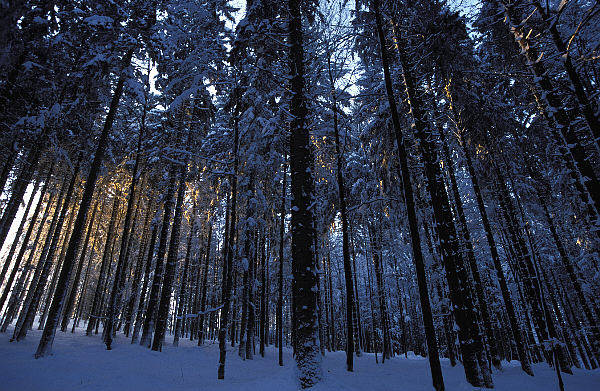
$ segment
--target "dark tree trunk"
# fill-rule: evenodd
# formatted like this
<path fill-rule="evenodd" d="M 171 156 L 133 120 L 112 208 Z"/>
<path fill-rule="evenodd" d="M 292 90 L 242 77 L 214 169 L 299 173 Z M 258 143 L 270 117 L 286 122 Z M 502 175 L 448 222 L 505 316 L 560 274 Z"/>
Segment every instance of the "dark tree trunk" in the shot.
<path fill-rule="evenodd" d="M 321 359 L 318 345 L 317 302 L 316 287 L 318 280 L 313 246 L 314 241 L 313 216 L 314 189 L 309 132 L 305 125 L 306 111 L 304 92 L 305 87 L 304 74 L 304 55 L 301 10 L 302 0 L 288 0 L 289 17 L 288 28 L 289 61 L 291 80 L 291 93 L 290 112 L 292 116 L 290 127 L 290 170 L 291 174 L 292 216 L 291 221 L 292 243 L 291 248 L 293 281 L 292 279 L 293 313 L 295 329 L 294 353 L 298 369 L 298 377 L 302 388 L 309 388 L 321 379 Z"/>
<path fill-rule="evenodd" d="M 260 247 L 261 255 L 261 282 L 260 305 L 259 335 L 260 341 L 260 348 L 259 350 L 261 357 L 264 357 L 265 352 L 265 348 L 266 326 L 267 303 L 266 292 L 266 286 L 267 282 L 266 275 L 267 260 L 265 254 L 265 239 Z"/>
<path fill-rule="evenodd" d="M 79 326 L 79 321 L 81 318 L 86 301 L 87 297 L 88 286 L 90 275 L 90 270 L 95 256 L 97 240 L 99 236 L 99 234 L 101 223 L 100 218 L 97 223 L 95 232 L 93 236 L 94 240 L 91 248 L 85 275 L 82 287 L 82 290 L 79 297 L 75 319 L 70 333 L 74 333 L 75 328 Z M 103 214 L 106 200 L 104 199 L 100 207 L 100 212 L 102 216 Z M 85 246 L 83 251 L 86 252 Z"/>
<path fill-rule="evenodd" d="M 523 341 L 521 329 L 517 320 L 516 313 L 504 273 L 489 219 L 487 213 L 478 179 L 476 175 L 470 153 L 464 139 L 460 141 L 466 161 L 469 174 L 474 191 L 477 204 L 484 228 L 488 245 L 491 253 L 504 304 L 506 309 L 512 334 L 516 347 L 522 370 L 529 375 L 533 377 L 533 372 L 530 361 L 525 348 L 525 341 Z"/>
<path fill-rule="evenodd" d="M 20 241 L 22 232 L 24 228 L 31 207 L 39 186 L 39 181 L 36 182 L 32 191 L 20 223 L 9 251 L 5 259 L 3 268 L 0 274 L 0 287 L 4 285 L 4 290 L 2 295 L 0 298 L 0 311 L 3 307 L 21 262 L 22 258 L 22 252 L 27 248 L 27 244 L 37 217 L 41 205 L 48 185 L 45 184 L 33 215 L 31 219 L 25 236 L 23 239 L 19 253 L 14 265 L 9 276 L 8 281 L 4 284 L 4 278 L 12 261 L 13 256 Z M 48 184 L 52 170 L 51 168 L 45 182 Z"/>
<path fill-rule="evenodd" d="M 255 273 L 258 247 L 257 243 L 259 242 L 256 232 L 256 227 L 247 227 L 246 240 L 253 241 L 254 245 L 249 247 L 249 252 L 245 252 L 248 259 L 248 278 L 246 283 L 247 285 L 247 310 L 246 333 L 246 351 L 245 358 L 251 360 L 253 359 L 254 338 L 255 330 L 255 297 L 254 293 L 255 287 Z M 255 213 L 252 209 L 251 214 Z"/>
<path fill-rule="evenodd" d="M 532 3 L 540 14 L 542 23 L 545 29 L 550 32 L 551 37 L 561 59 L 559 63 L 563 65 L 570 83 L 572 93 L 574 94 L 578 104 L 577 109 L 583 116 L 587 124 L 591 131 L 592 137 L 595 141 L 596 147 L 600 149 L 600 121 L 598 108 L 594 101 L 590 100 L 585 91 L 584 85 L 578 72 L 571 59 L 570 52 L 562 38 L 556 24 L 552 22 L 546 10 L 542 5 L 539 0 L 532 1 Z"/>
<path fill-rule="evenodd" d="M 463 205 L 457 182 L 453 163 L 447 141 L 443 129 L 438 133 L 440 133 L 441 140 L 450 180 L 452 190 L 455 202 L 455 206 L 458 216 L 463 238 L 463 242 L 466 248 L 466 256 L 468 263 L 474 282 L 475 294 L 476 292 L 481 317 L 484 324 L 484 329 L 486 337 L 485 341 L 489 350 L 490 359 L 493 366 L 500 370 L 501 366 L 500 358 L 498 354 L 498 348 L 493 333 L 492 323 L 486 297 L 483 289 L 483 285 L 475 257 L 471 235 L 468 227 Z"/>
<path fill-rule="evenodd" d="M 330 58 L 328 58 L 329 72 L 329 76 L 332 93 L 333 107 L 333 115 L 336 155 L 336 164 L 338 192 L 342 225 L 342 236 L 343 258 L 346 295 L 346 369 L 351 372 L 353 371 L 354 343 L 354 288 L 350 255 L 349 231 L 348 222 L 344 180 L 342 171 L 343 167 L 343 160 L 340 142 L 338 120 L 338 111 L 333 76 L 331 67 Z"/>
<path fill-rule="evenodd" d="M 225 373 L 226 349 L 226 341 L 227 329 L 229 326 L 229 315 L 231 303 L 231 291 L 233 268 L 234 244 L 236 228 L 237 188 L 239 157 L 239 137 L 237 111 L 236 107 L 234 122 L 234 143 L 233 148 L 234 162 L 231 191 L 231 201 L 229 222 L 226 245 L 222 271 L 221 297 L 222 307 L 220 313 L 220 321 L 218 333 L 219 349 L 219 356 L 218 379 L 224 379 Z"/>
<path fill-rule="evenodd" d="M 89 315 L 88 323 L 86 331 L 86 335 L 90 336 L 99 322 L 101 315 L 100 311 L 102 291 L 105 281 L 107 278 L 107 272 L 108 266 L 112 261 L 110 252 L 110 247 L 113 241 L 114 228 L 116 223 L 119 206 L 119 197 L 114 194 L 111 216 L 107 230 L 106 239 L 103 252 L 103 256 L 94 295 L 91 309 Z"/>
<path fill-rule="evenodd" d="M 123 229 L 121 236 L 120 251 L 108 305 L 106 326 L 104 330 L 104 340 L 107 350 L 111 350 L 112 341 L 115 324 L 115 318 L 122 296 L 122 292 L 125 281 L 125 271 L 127 270 L 129 259 L 128 242 L 130 238 L 130 232 L 133 224 L 132 219 L 133 208 L 135 200 L 135 192 L 137 183 L 139 179 L 138 170 L 144 131 L 142 125 L 139 135 L 136 156 L 129 188 L 128 199 Z"/>
<path fill-rule="evenodd" d="M 284 251 L 285 221 L 285 202 L 287 182 L 286 168 L 287 168 L 285 161 L 283 167 L 282 190 L 280 212 L 279 243 L 279 259 L 278 282 L 278 291 L 277 312 L 276 316 L 278 349 L 278 360 L 279 366 L 283 366 L 283 273 Z"/>
<path fill-rule="evenodd" d="M 17 155 L 15 148 L 10 148 L 9 154 L 5 161 L 1 172 L 0 173 L 0 193 L 2 193 L 14 164 L 15 159 Z"/>
<path fill-rule="evenodd" d="M 178 346 L 180 336 L 182 328 L 182 324 L 185 325 L 186 314 L 184 310 L 184 304 L 186 300 L 187 291 L 186 288 L 188 276 L 188 271 L 191 255 L 192 239 L 195 235 L 196 227 L 196 201 L 195 198 L 190 221 L 191 220 L 192 222 L 188 236 L 184 265 L 180 285 L 179 296 L 178 294 L 180 304 L 178 308 L 173 345 Z"/>
<path fill-rule="evenodd" d="M 14 237 L 8 253 L 4 260 L 4 264 L 0 272 L 0 286 L 4 285 L 4 279 L 12 261 L 12 259 L 20 242 L 21 236 L 25 225 L 28 219 L 27 218 L 34 199 L 36 195 L 39 185 L 39 179 L 35 183 L 24 212 Z M 10 285 L 6 284 L 6 290 L 10 289 Z M 18 264 L 12 269 L 15 270 L 18 268 Z M 4 303 L 2 302 L 0 305 L 0 310 Z M 23 246 L 25 246 L 27 242 L 23 242 Z"/>
<path fill-rule="evenodd" d="M 124 316 L 125 317 L 124 330 L 125 337 L 129 337 L 131 329 L 131 324 L 136 320 L 131 318 L 138 312 L 138 303 L 140 300 L 140 296 L 145 293 L 145 288 L 140 294 L 140 285 L 142 281 L 142 273 L 144 270 L 144 262 L 146 251 L 148 247 L 150 220 L 154 211 L 153 200 L 150 199 L 146 207 L 146 215 L 144 219 L 142 235 L 142 242 L 140 246 L 136 262 L 131 291 L 131 296 L 128 301 Z M 141 204 L 141 196 L 139 201 Z"/>
<path fill-rule="evenodd" d="M 11 195 L 0 219 L 0 248 L 2 248 L 18 210 L 28 186 L 38 165 L 42 151 L 42 140 L 45 139 L 45 127 L 41 135 L 39 135 L 37 140 L 32 144 L 19 173 L 14 180 L 14 184 L 11 190 Z"/>
<path fill-rule="evenodd" d="M 164 211 L 158 249 L 155 269 L 151 288 L 145 315 L 140 345 L 150 348 L 152 340 L 152 334 L 154 327 L 154 319 L 156 312 L 164 270 L 164 258 L 167 248 L 167 242 L 171 217 L 173 208 L 173 198 L 175 190 L 176 180 L 176 165 L 171 165 L 169 172 L 168 186 L 164 201 Z"/>
<path fill-rule="evenodd" d="M 388 102 L 390 108 L 400 163 L 404 199 L 407 213 L 411 238 L 411 245 L 413 256 L 413 261 L 416 270 L 419 293 L 427 342 L 429 362 L 434 388 L 438 391 L 445 390 L 441 369 L 433 319 L 429 297 L 423 256 L 422 251 L 414 196 L 409 169 L 407 153 L 393 91 L 394 91 L 390 72 L 385 36 L 379 8 L 379 0 L 374 0 L 377 27 Z"/>
<path fill-rule="evenodd" d="M 599 315 L 595 312 L 595 307 L 589 305 L 584 293 L 583 289 L 572 263 L 560 238 L 553 220 L 549 212 L 548 208 L 544 199 L 540 198 L 541 204 L 554 242 L 556 246 L 563 265 L 575 290 L 579 302 L 581 306 L 591 333 L 591 338 L 590 338 L 596 357 L 600 357 L 600 327 L 598 324 Z"/>
<path fill-rule="evenodd" d="M 118 79 L 104 124 L 87 178 L 72 234 L 70 238 L 62 268 L 48 316 L 48 321 L 41 338 L 35 356 L 37 358 L 50 354 L 55 333 L 68 282 L 70 278 L 77 253 L 79 248 L 84 227 L 103 159 L 108 143 L 108 139 L 123 91 L 124 84 L 127 76 L 123 71 Z M 127 68 L 130 64 L 134 49 L 130 48 L 122 59 L 122 69 Z"/>
<path fill-rule="evenodd" d="M 434 143 L 432 132 L 422 110 L 425 106 L 420 99 L 405 50 L 403 41 L 396 37 L 396 47 L 398 52 L 405 83 L 408 100 L 413 116 L 413 122 L 416 136 L 420 143 L 420 148 L 423 159 L 427 188 L 431 197 L 431 202 L 434 216 L 437 223 L 437 233 L 439 237 L 442 258 L 447 277 L 451 300 L 454 306 L 455 319 L 459 329 L 458 333 L 466 378 L 475 387 L 493 387 L 490 370 L 488 366 L 475 310 L 474 299 L 469 288 L 469 275 L 460 253 L 457 233 L 455 228 L 449 199 L 446 191 L 438 158 L 437 149 Z M 385 44 L 383 32 L 381 33 L 382 44 Z"/>
<path fill-rule="evenodd" d="M 25 319 L 21 327 L 16 334 L 16 340 L 20 341 L 24 339 L 31 324 L 33 323 L 36 312 L 53 263 L 54 254 L 56 250 L 62 229 L 65 216 L 70 205 L 70 201 L 73 194 L 76 180 L 79 173 L 79 161 L 69 183 L 68 189 L 66 191 L 65 198 L 53 234 L 51 243 L 46 257 L 42 264 L 43 264 L 39 279 L 36 284 L 32 298 L 31 303 L 27 309 Z M 55 266 L 60 268 L 60 259 Z"/>
<path fill-rule="evenodd" d="M 544 113 L 557 140 L 560 153 L 566 157 L 567 165 L 572 158 L 575 164 L 573 168 L 568 167 L 576 181 L 582 183 L 587 191 L 583 196 L 584 203 L 595 209 L 596 217 L 600 209 L 600 183 L 594 169 L 576 132 L 575 127 L 559 98 L 543 63 L 535 47 L 529 40 L 529 34 L 525 33 L 523 25 L 518 22 L 519 17 L 513 3 L 505 4 L 505 11 L 506 19 L 513 27 L 511 31 L 519 45 L 522 53 L 526 58 L 537 85 L 542 93 L 541 97 L 545 105 Z"/>
<path fill-rule="evenodd" d="M 6 332 L 8 326 L 12 320 L 16 313 L 20 302 L 19 298 L 25 287 L 26 279 L 36 252 L 38 243 L 41 237 L 48 216 L 54 201 L 55 194 L 51 192 L 44 209 L 44 213 L 36 232 L 36 236 L 30 249 L 29 255 L 11 295 L 0 332 Z M 49 176 L 45 183 L 40 198 L 24 239 L 24 244 L 20 250 L 15 263 L 20 265 L 22 259 L 28 246 L 29 240 L 35 225 L 39 211 L 43 202 L 43 195 L 47 190 L 51 179 Z M 6 287 L 10 286 L 10 277 Z M 8 289 L 3 293 L 8 295 Z M 24 307 L 28 304 L 25 301 Z M 2 301 L 4 304 L 5 297 Z"/>
<path fill-rule="evenodd" d="M 61 325 L 61 331 L 66 332 L 71 314 L 72 313 L 75 300 L 79 284 L 81 273 L 85 259 L 85 256 L 92 230 L 98 206 L 97 204 L 93 211 L 88 226 L 86 235 L 81 252 L 79 261 L 71 288 L 69 291 L 63 313 Z"/>
<path fill-rule="evenodd" d="M 16 336 L 23 325 L 28 308 L 31 303 L 37 282 L 43 268 L 43 263 L 47 254 L 58 218 L 60 209 L 66 189 L 66 181 L 64 180 L 60 191 L 51 221 L 44 240 L 44 244 L 33 275 L 29 284 L 29 288 L 17 320 L 11 341 L 15 340 Z M 36 242 L 41 239 L 46 219 L 48 216 L 53 202 L 53 198 L 46 207 L 42 221 L 36 235 Z M 32 265 L 36 253 L 37 242 L 35 247 L 32 249 L 28 257 L 27 265 Z M 24 284 L 22 289 L 25 289 L 25 277 L 22 275 L 20 279 Z M 15 313 L 19 303 L 15 302 Z"/>
<path fill-rule="evenodd" d="M 370 233 L 374 272 L 376 280 L 377 292 L 377 299 L 379 306 L 380 321 L 383 339 L 382 360 L 382 364 L 387 359 L 391 358 L 391 342 L 389 339 L 389 335 L 388 312 L 385 298 L 384 287 L 382 263 L 382 251 L 381 247 L 382 239 L 380 231 L 380 228 L 374 228 L 370 225 L 369 229 Z"/>
<path fill-rule="evenodd" d="M 205 315 L 207 298 L 208 278 L 208 271 L 210 263 L 211 250 L 212 240 L 212 223 L 209 222 L 209 227 L 206 251 L 204 266 L 202 273 L 200 307 L 200 316 L 198 322 L 198 343 L 199 347 L 203 342 L 205 337 Z"/>
<path fill-rule="evenodd" d="M 145 265 L 144 280 L 140 293 L 140 297 L 133 330 L 131 343 L 137 343 L 140 329 L 141 329 L 143 321 L 144 307 L 146 297 L 147 287 L 149 282 L 153 256 L 158 234 L 158 226 L 159 222 L 156 216 L 152 222 L 152 232 Z"/>

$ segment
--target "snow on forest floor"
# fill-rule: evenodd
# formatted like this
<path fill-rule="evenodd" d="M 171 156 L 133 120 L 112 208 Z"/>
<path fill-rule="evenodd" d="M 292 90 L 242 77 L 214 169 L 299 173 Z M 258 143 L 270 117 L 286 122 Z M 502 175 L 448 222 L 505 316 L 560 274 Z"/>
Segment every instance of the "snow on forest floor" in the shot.
<path fill-rule="evenodd" d="M 257 354 L 253 360 L 242 361 L 237 354 L 237 347 L 233 350 L 228 346 L 225 380 L 217 380 L 218 345 L 209 341 L 202 348 L 186 339 L 182 339 L 178 348 L 171 346 L 172 337 L 168 336 L 162 352 L 155 352 L 129 343 L 129 339 L 119 334 L 114 343 L 112 351 L 106 351 L 99 335 L 86 337 L 81 329 L 74 334 L 57 332 L 52 356 L 35 360 L 33 355 L 41 334 L 38 330 L 30 331 L 26 340 L 20 343 L 9 343 L 12 332 L 10 328 L 6 334 L 0 334 L 0 391 L 142 390 L 147 391 L 220 390 L 252 391 L 271 390 L 282 391 L 298 389 L 294 374 L 295 365 L 289 349 L 284 350 L 284 368 L 277 365 L 277 349 L 268 346 L 264 359 Z M 362 391 L 399 390 L 405 391 L 432 390 L 428 361 L 420 357 L 397 357 L 377 365 L 373 353 L 355 359 L 355 373 L 345 372 L 345 352 L 327 353 L 323 361 L 324 379 L 313 390 L 358 390 Z M 555 373 L 543 364 L 534 365 L 536 376 L 532 378 L 522 373 L 517 362 L 504 363 L 504 371 L 493 373 L 497 391 L 542 391 L 558 390 Z M 566 391 L 600 391 L 600 370 L 590 371 L 574 369 L 574 375 L 563 375 Z M 442 360 L 446 389 L 450 391 L 474 390 L 465 380 L 462 366 L 451 368 L 447 360 Z"/>

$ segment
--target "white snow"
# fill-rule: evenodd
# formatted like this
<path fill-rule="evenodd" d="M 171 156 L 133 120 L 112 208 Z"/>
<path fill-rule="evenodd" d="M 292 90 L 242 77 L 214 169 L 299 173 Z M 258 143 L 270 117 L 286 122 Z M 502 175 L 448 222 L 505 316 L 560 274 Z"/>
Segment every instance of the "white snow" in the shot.
<path fill-rule="evenodd" d="M 81 328 L 74 334 L 57 332 L 52 356 L 35 360 L 33 356 L 41 331 L 31 330 L 24 342 L 7 342 L 12 332 L 11 327 L 6 334 L 0 334 L 0 391 L 26 390 L 45 391 L 81 390 L 86 391 L 112 390 L 176 391 L 193 390 L 258 391 L 269 390 L 284 391 L 298 389 L 295 377 L 295 365 L 289 349 L 284 350 L 284 368 L 277 365 L 277 349 L 271 346 L 267 348 L 265 359 L 256 354 L 253 360 L 242 361 L 237 354 L 237 346 L 233 349 L 228 345 L 225 380 L 217 380 L 218 344 L 210 341 L 201 347 L 186 339 L 181 339 L 178 349 L 171 346 L 172 337 L 167 336 L 162 352 L 155 352 L 131 343 L 119 333 L 111 351 L 106 351 L 99 334 L 87 338 Z M 373 353 L 355 359 L 353 374 L 345 371 L 345 352 L 327 353 L 323 361 L 323 380 L 312 389 L 316 391 L 333 390 L 364 391 L 395 390 L 410 391 L 433 390 L 427 360 L 412 354 L 391 359 L 376 365 Z M 505 363 L 503 372 L 494 372 L 495 391 L 545 391 L 558 390 L 555 375 L 544 363 L 533 366 L 536 376 L 532 378 L 521 372 L 518 362 Z M 563 375 L 566 391 L 598 391 L 600 384 L 600 370 L 590 371 L 574 369 L 574 376 Z M 443 373 L 447 391 L 474 390 L 465 380 L 462 366 L 451 368 L 447 360 L 442 360 Z"/>

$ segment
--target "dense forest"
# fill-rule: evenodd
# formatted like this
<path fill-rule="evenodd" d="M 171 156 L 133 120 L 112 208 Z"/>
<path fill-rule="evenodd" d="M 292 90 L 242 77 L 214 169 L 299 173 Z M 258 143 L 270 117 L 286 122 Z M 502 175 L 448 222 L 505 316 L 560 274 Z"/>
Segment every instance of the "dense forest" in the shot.
<path fill-rule="evenodd" d="M 33 330 L 40 330 L 35 357 L 43 361 L 52 353 L 55 335 L 81 332 L 117 355 L 123 340 L 156 351 L 188 339 L 195 344 L 219 343 L 214 375 L 226 383 L 231 360 L 251 360 L 274 347 L 279 366 L 295 365 L 298 385 L 307 389 L 321 382 L 323 359 L 337 351 L 345 351 L 345 370 L 353 372 L 366 354 L 381 363 L 411 355 L 426 357 L 431 389 L 445 390 L 442 362 L 464 367 L 464 378 L 472 387 L 492 388 L 506 363 L 517 359 L 524 376 L 536 376 L 540 365 L 549 366 L 558 389 L 576 369 L 595 370 L 600 366 L 600 8 L 599 0 L 287 0 L 7 0 L 0 2 L 0 339 L 20 345 Z M 294 362 L 284 360 L 284 350 L 292 349 Z"/>

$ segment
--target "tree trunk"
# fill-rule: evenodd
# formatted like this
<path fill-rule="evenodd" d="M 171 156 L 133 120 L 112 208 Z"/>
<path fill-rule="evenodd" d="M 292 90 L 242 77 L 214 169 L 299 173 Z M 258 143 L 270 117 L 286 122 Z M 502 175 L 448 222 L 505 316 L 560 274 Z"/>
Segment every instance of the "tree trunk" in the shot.
<path fill-rule="evenodd" d="M 180 304 L 178 308 L 176 324 L 175 328 L 173 345 L 178 346 L 180 335 L 182 328 L 182 324 L 185 325 L 186 314 L 184 310 L 184 304 L 186 300 L 187 291 L 186 288 L 188 276 L 188 270 L 190 261 L 191 253 L 192 238 L 195 236 L 196 226 L 196 201 L 194 197 L 194 203 L 191 216 L 191 220 L 192 222 L 188 236 L 184 266 L 181 279 L 179 294 L 179 302 Z"/>
<path fill-rule="evenodd" d="M 1 327 L 0 332 L 6 332 L 8 326 L 15 315 L 19 306 L 21 293 L 25 289 L 26 278 L 31 267 L 32 262 L 36 253 L 38 243 L 41 238 L 45 224 L 55 198 L 55 194 L 51 192 L 45 206 L 43 215 L 37 230 L 36 235 L 27 258 L 27 260 L 16 283 L 8 303 L 8 307 Z M 48 177 L 44 186 L 45 190 L 43 190 L 37 205 L 29 227 L 24 240 L 24 244 L 29 243 L 29 239 L 32 231 L 35 225 L 37 218 L 34 217 L 39 213 L 39 209 L 43 203 L 43 199 L 42 195 L 47 191 L 51 178 Z M 23 245 L 18 253 L 16 264 L 20 264 L 28 245 Z M 24 306 L 27 306 L 27 301 L 25 301 Z M 8 295 L 8 289 L 4 292 Z"/>
<path fill-rule="evenodd" d="M 302 388 L 308 388 L 316 384 L 321 379 L 321 359 L 318 345 L 317 302 L 316 287 L 318 280 L 313 246 L 314 240 L 313 217 L 314 187 L 311 158 L 309 131 L 305 126 L 306 109 L 304 93 L 305 85 L 304 77 L 303 38 L 301 10 L 302 0 L 288 0 L 289 17 L 288 21 L 289 57 L 291 92 L 290 112 L 292 116 L 290 127 L 290 164 L 292 197 L 291 218 L 292 243 L 291 248 L 293 281 L 292 279 L 293 312 L 295 327 L 294 353 L 297 365 L 299 382 Z"/>
<path fill-rule="evenodd" d="M 151 198 L 146 206 L 146 214 L 143 227 L 141 243 L 138 253 L 133 279 L 133 284 L 131 290 L 131 296 L 127 304 L 124 317 L 125 317 L 124 332 L 125 336 L 129 337 L 132 322 L 134 322 L 133 316 L 138 312 L 138 304 L 140 301 L 140 296 L 145 293 L 145 288 L 140 294 L 140 284 L 142 281 L 142 273 L 144 270 L 144 261 L 148 244 L 150 222 L 154 209 L 154 203 Z M 141 202 L 141 196 L 138 202 Z"/>
<path fill-rule="evenodd" d="M 88 323 L 86 331 L 86 335 L 91 335 L 94 329 L 99 322 L 101 315 L 100 309 L 101 305 L 100 301 L 105 280 L 107 279 L 107 269 L 112 260 L 110 256 L 110 247 L 112 243 L 112 239 L 113 235 L 119 207 L 119 197 L 115 194 L 113 197 L 113 202 L 111 216 L 108 226 L 101 265 L 92 305 L 89 315 Z"/>
<path fill-rule="evenodd" d="M 40 276 L 35 288 L 30 305 L 27 309 L 24 321 L 16 336 L 17 341 L 24 339 L 31 324 L 33 323 L 36 312 L 53 263 L 54 254 L 56 250 L 62 229 L 65 216 L 70 206 L 70 201 L 73 194 L 76 180 L 79 173 L 79 162 L 78 162 L 69 184 L 57 223 L 47 255 L 44 261 Z M 55 265 L 60 268 L 60 259 Z"/>
<path fill-rule="evenodd" d="M 207 245 L 204 266 L 202 273 L 202 279 L 201 284 L 202 288 L 200 302 L 200 316 L 198 322 L 198 347 L 203 343 L 205 336 L 205 316 L 207 297 L 208 272 L 210 261 L 211 250 L 212 240 L 212 223 L 209 222 L 209 227 Z"/>
<path fill-rule="evenodd" d="M 600 183 L 592 165 L 588 158 L 582 143 L 575 131 L 574 125 L 556 93 L 546 69 L 536 49 L 529 41 L 529 35 L 525 34 L 523 26 L 516 22 L 518 16 L 514 7 L 514 3 L 508 4 L 504 3 L 506 19 L 511 25 L 511 31 L 519 45 L 522 53 L 526 58 L 538 87 L 542 91 L 541 98 L 545 104 L 544 113 L 552 130 L 558 140 L 558 146 L 562 155 L 566 156 L 567 163 L 572 158 L 575 163 L 572 172 L 578 182 L 583 183 L 587 191 L 584 197 L 590 207 L 594 207 L 596 216 L 600 210 Z"/>
<path fill-rule="evenodd" d="M 79 261 L 71 288 L 69 291 L 63 313 L 61 325 L 61 331 L 66 332 L 76 296 L 83 265 L 85 260 L 85 256 L 88 245 L 98 207 L 98 201 L 94 209 L 89 222 L 85 239 L 81 252 Z"/>
<path fill-rule="evenodd" d="M 72 234 L 69 241 L 62 269 L 55 292 L 55 296 L 50 309 L 47 322 L 35 355 L 36 358 L 42 357 L 51 353 L 55 333 L 68 282 L 70 278 L 74 262 L 78 251 L 86 220 L 104 155 L 108 144 L 108 139 L 123 91 L 124 84 L 127 76 L 123 71 L 119 76 L 105 121 L 87 178 Z M 129 67 L 134 50 L 130 48 L 122 59 L 122 69 Z"/>
<path fill-rule="evenodd" d="M 156 313 L 156 309 L 159 298 L 164 270 L 164 258 L 167 248 L 167 242 L 171 217 L 173 208 L 173 198 L 175 190 L 176 178 L 176 167 L 173 163 L 169 170 L 168 186 L 164 201 L 164 211 L 161 229 L 155 269 L 151 288 L 145 315 L 140 345 L 150 348 L 152 340 L 152 334 L 154 327 Z"/>
<path fill-rule="evenodd" d="M 135 198 L 135 192 L 137 183 L 139 179 L 138 173 L 145 124 L 145 106 L 142 120 L 142 124 L 139 131 L 136 155 L 129 188 L 127 205 L 121 240 L 119 256 L 108 305 L 106 326 L 104 332 L 104 341 L 108 350 L 111 350 L 112 340 L 116 313 L 122 297 L 122 291 L 125 280 L 125 272 L 127 269 L 129 260 L 128 243 L 130 236 L 131 227 L 133 224 L 132 219 L 132 215 Z"/>
<path fill-rule="evenodd" d="M 219 346 L 219 356 L 218 379 L 224 379 L 225 372 L 226 350 L 226 339 L 231 301 L 231 293 L 234 244 L 236 228 L 237 188 L 237 180 L 239 160 L 238 151 L 239 147 L 238 112 L 236 107 L 234 117 L 234 144 L 233 148 L 234 162 L 231 191 L 231 202 L 229 222 L 225 252 L 222 273 L 221 295 L 222 307 L 220 313 L 218 336 Z"/>
<path fill-rule="evenodd" d="M 377 30 L 383 67 L 388 102 L 391 113 L 400 165 L 404 199 L 408 218 L 414 264 L 416 269 L 420 300 L 427 342 L 429 362 L 434 388 L 438 391 L 443 391 L 445 388 L 439 360 L 439 356 L 431 307 L 429 299 L 424 262 L 421 245 L 415 203 L 408 164 L 408 158 L 394 96 L 384 32 L 379 9 L 379 0 L 374 0 L 374 9 L 376 16 Z"/>
<path fill-rule="evenodd" d="M 482 221 L 486 235 L 487 241 L 493 261 L 503 300 L 509 319 L 512 334 L 517 350 L 518 355 L 522 370 L 529 375 L 533 377 L 533 372 L 530 361 L 525 348 L 525 342 L 522 337 L 521 329 L 518 322 L 514 306 L 506 280 L 498 252 L 497 247 L 488 217 L 478 179 L 476 175 L 470 153 L 464 140 L 460 138 L 459 142 L 462 147 L 463 153 L 465 157 L 469 174 L 476 198 L 478 208 Z"/>
<path fill-rule="evenodd" d="M 150 242 L 147 255 L 144 274 L 144 281 L 140 293 L 140 297 L 138 307 L 136 314 L 135 323 L 131 343 L 137 343 L 140 329 L 142 326 L 142 319 L 144 312 L 144 306 L 148 284 L 150 279 L 150 271 L 151 271 L 155 245 L 157 240 L 158 232 L 158 220 L 156 216 L 152 222 L 152 230 Z"/>
<path fill-rule="evenodd" d="M 45 194 L 47 186 L 45 184 L 33 215 L 30 221 L 28 229 L 24 238 L 23 239 L 19 253 L 20 257 L 17 258 L 9 276 L 8 281 L 4 284 L 4 278 L 12 261 L 13 256 L 20 241 L 22 232 L 27 221 L 28 214 L 38 190 L 39 181 L 36 181 L 30 196 L 20 223 L 14 237 L 13 242 L 4 262 L 4 265 L 0 274 L 0 287 L 4 285 L 4 291 L 0 300 L 0 310 L 3 309 L 6 298 L 14 280 L 16 274 L 19 268 L 22 257 L 21 250 L 27 249 L 27 244 L 36 219 Z M 51 168 L 45 183 L 48 183 L 52 170 Z"/>
<path fill-rule="evenodd" d="M 11 190 L 10 197 L 0 220 L 0 248 L 2 248 L 18 210 L 28 186 L 38 165 L 42 151 L 42 141 L 45 137 L 45 128 L 32 145 L 15 180 Z"/>
<path fill-rule="evenodd" d="M 278 281 L 278 295 L 276 319 L 277 329 L 278 353 L 278 360 L 279 366 L 283 366 L 283 272 L 284 250 L 285 222 L 285 202 L 287 182 L 286 168 L 287 168 L 286 162 L 284 160 L 282 183 L 282 190 L 280 212 L 279 243 L 279 258 Z"/>

